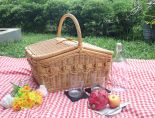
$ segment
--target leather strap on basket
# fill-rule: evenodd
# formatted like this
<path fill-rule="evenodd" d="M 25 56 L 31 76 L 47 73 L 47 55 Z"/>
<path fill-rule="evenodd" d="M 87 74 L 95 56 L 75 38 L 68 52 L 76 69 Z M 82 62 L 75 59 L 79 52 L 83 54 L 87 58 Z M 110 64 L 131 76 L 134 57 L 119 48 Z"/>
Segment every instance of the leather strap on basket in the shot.
<path fill-rule="evenodd" d="M 82 46 L 82 38 L 81 29 L 78 21 L 74 15 L 68 13 L 68 14 L 63 15 L 60 20 L 58 27 L 57 36 L 60 37 L 61 35 L 62 27 L 63 23 L 66 18 L 71 18 L 73 21 L 75 25 L 77 31 L 78 39 L 78 48 L 80 48 L 81 50 Z"/>

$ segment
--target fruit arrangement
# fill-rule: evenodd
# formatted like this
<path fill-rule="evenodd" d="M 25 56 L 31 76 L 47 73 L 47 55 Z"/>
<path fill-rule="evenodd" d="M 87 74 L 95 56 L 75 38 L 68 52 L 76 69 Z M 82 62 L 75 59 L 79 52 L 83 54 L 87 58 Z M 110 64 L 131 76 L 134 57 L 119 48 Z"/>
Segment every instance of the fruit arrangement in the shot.
<path fill-rule="evenodd" d="M 114 94 L 109 94 L 108 96 L 108 93 L 106 91 L 102 90 L 96 90 L 92 92 L 91 93 L 88 99 L 88 101 L 89 108 L 93 109 L 91 110 L 96 110 L 98 111 L 103 109 L 107 107 L 109 103 L 109 107 L 113 109 L 114 108 L 118 107 L 120 104 L 120 98 L 119 96 Z"/>

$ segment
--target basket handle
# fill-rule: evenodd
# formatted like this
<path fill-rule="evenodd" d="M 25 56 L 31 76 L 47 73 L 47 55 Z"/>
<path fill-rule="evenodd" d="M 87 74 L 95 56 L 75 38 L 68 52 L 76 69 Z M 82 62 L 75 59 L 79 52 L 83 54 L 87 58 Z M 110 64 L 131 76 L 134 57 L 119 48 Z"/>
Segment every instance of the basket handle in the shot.
<path fill-rule="evenodd" d="M 64 15 L 63 15 L 60 20 L 58 27 L 57 36 L 60 37 L 61 36 L 62 26 L 65 19 L 69 17 L 70 18 L 72 19 L 75 25 L 77 31 L 78 39 L 78 48 L 80 48 L 81 50 L 82 46 L 82 38 L 81 29 L 78 21 L 75 16 L 69 13 Z"/>

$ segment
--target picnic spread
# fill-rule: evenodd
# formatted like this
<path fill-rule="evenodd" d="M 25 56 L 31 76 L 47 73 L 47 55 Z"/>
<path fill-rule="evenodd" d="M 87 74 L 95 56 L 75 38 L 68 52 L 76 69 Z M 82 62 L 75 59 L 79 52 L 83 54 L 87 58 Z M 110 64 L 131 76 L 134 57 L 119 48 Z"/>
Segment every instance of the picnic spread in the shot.
<path fill-rule="evenodd" d="M 90 118 L 112 117 L 119 118 L 127 117 L 132 118 L 132 117 L 149 118 L 155 117 L 155 90 L 154 92 L 155 84 L 155 60 L 129 59 L 125 59 L 121 56 L 122 46 L 119 42 L 117 45 L 118 57 L 114 58 L 116 62 L 112 61 L 112 57 L 113 51 L 105 49 L 86 43 L 82 42 L 81 30 L 77 19 L 71 14 L 65 14 L 60 20 L 57 37 L 53 39 L 48 40 L 29 45 L 25 48 L 26 54 L 26 58 L 15 58 L 0 56 L 0 117 L 21 118 L 25 117 L 28 118 Z M 63 23 L 66 18 L 71 18 L 75 25 L 77 32 L 77 41 L 61 37 L 61 32 Z"/>
<path fill-rule="evenodd" d="M 119 113 L 111 117 L 118 118 L 134 117 L 147 118 L 153 118 L 155 115 L 155 101 L 154 96 L 155 98 L 155 92 L 153 88 L 155 88 L 155 69 L 154 64 L 155 66 L 155 60 L 148 60 L 132 59 L 128 59 L 128 61 L 130 68 L 128 71 L 130 78 L 128 78 L 129 82 L 129 86 L 127 86 L 127 89 L 123 92 L 115 92 L 115 94 L 119 95 L 122 103 L 125 102 L 130 102 L 130 104 Z M 42 104 L 38 106 L 31 109 L 23 109 L 17 112 L 13 111 L 13 108 L 5 109 L 1 106 L 0 107 L 0 117 L 3 117 L 8 118 L 6 117 L 15 118 L 28 117 L 35 118 L 37 117 L 42 118 L 52 118 L 56 117 L 59 118 L 63 117 L 67 117 L 80 118 L 78 117 L 86 118 L 95 117 L 99 118 L 103 117 L 104 118 L 105 116 L 100 115 L 92 110 L 88 108 L 87 99 L 80 99 L 79 101 L 73 102 L 70 100 L 68 98 L 64 93 L 64 91 L 57 91 L 59 92 L 49 93 L 45 98 L 44 96 Z M 39 86 L 35 81 L 33 77 L 32 76 L 31 69 L 26 58 L 13 58 L 0 56 L 0 99 L 2 99 L 6 94 L 11 92 L 12 90 L 12 85 L 10 82 L 15 83 L 13 84 L 18 84 L 21 79 L 24 83 L 22 84 L 28 83 L 33 89 L 37 89 Z M 113 88 L 112 81 L 117 81 L 115 80 L 110 80 L 108 84 L 107 83 L 107 88 L 109 89 Z M 119 73 L 120 69 L 118 67 L 117 69 L 113 69 L 113 73 Z"/>

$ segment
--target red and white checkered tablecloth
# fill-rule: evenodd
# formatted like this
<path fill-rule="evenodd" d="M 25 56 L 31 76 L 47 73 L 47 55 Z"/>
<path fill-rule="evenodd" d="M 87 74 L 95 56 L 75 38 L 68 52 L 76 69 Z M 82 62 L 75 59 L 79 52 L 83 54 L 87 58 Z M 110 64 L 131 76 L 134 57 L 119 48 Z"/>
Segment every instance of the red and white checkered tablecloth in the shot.
<path fill-rule="evenodd" d="M 114 116 L 111 117 L 116 118 L 155 118 L 155 60 L 142 60 L 130 59 L 128 60 L 128 64 L 127 71 L 128 69 L 126 80 L 129 82 L 123 83 L 122 82 L 122 86 L 126 87 L 126 91 L 124 92 L 117 92 L 116 94 L 120 95 L 122 102 L 124 102 L 129 101 L 130 103 L 122 112 Z M 102 116 L 87 108 L 87 99 L 83 99 L 79 101 L 73 103 L 65 96 L 63 92 L 58 92 L 54 93 L 50 93 L 47 97 L 44 98 L 43 103 L 43 104 L 37 107 L 33 107 L 32 109 L 24 109 L 20 111 L 16 112 L 14 112 L 11 108 L 9 109 L 4 109 L 1 105 L 0 108 L 0 118 L 56 118 L 103 118 L 106 116 Z M 12 88 L 11 82 L 18 84 L 21 79 L 23 83 L 29 83 L 33 88 L 37 88 L 38 86 L 35 82 L 31 76 L 31 71 L 27 61 L 25 58 L 20 58 L 0 57 L 0 99 L 6 94 L 11 92 Z M 113 74 L 115 77 L 120 74 L 122 70 L 120 68 L 116 68 L 114 66 L 113 70 L 113 73 L 117 73 L 118 74 Z M 114 85 L 115 81 L 111 80 L 113 81 L 109 81 L 108 86 L 109 90 L 113 87 L 112 82 Z"/>

